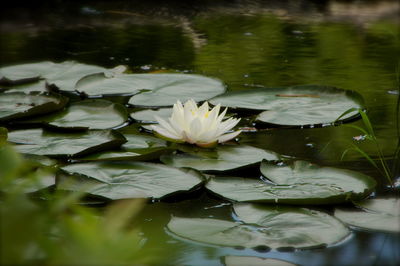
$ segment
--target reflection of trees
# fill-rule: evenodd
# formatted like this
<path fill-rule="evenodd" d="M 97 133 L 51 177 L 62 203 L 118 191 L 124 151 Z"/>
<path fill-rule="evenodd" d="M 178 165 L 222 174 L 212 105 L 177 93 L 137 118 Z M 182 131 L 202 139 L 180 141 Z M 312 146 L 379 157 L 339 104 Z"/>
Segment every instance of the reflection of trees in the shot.
<path fill-rule="evenodd" d="M 338 23 L 300 23 L 278 19 L 272 16 L 226 16 L 199 18 L 195 22 L 195 27 L 208 37 L 208 45 L 202 48 L 196 57 L 195 64 L 197 69 L 209 75 L 218 77 L 225 81 L 232 90 L 247 88 L 243 84 L 253 84 L 272 87 L 306 84 L 321 84 L 356 90 L 365 98 L 370 117 L 382 148 L 387 156 L 392 156 L 398 137 L 395 128 L 396 111 L 395 111 L 396 95 L 390 95 L 386 91 L 395 89 L 395 70 L 399 60 L 395 55 L 400 55 L 400 39 L 398 35 L 399 25 L 386 22 L 376 22 L 363 29 L 352 24 Z M 343 140 L 352 141 L 352 137 L 360 133 L 347 128 L 340 127 L 301 131 L 297 130 L 286 133 L 286 131 L 272 131 L 268 137 L 260 136 L 254 141 L 270 147 L 278 146 L 276 151 L 291 155 L 310 157 L 328 156 L 328 159 L 340 158 L 341 153 L 350 145 Z M 377 154 L 374 143 L 362 142 L 361 147 L 373 157 Z M 331 152 L 321 156 L 318 151 L 331 141 L 328 147 Z M 315 142 L 316 149 L 306 148 L 308 142 Z M 359 154 L 354 154 L 347 158 L 360 158 Z M 282 147 L 281 143 L 289 143 L 293 145 Z"/>

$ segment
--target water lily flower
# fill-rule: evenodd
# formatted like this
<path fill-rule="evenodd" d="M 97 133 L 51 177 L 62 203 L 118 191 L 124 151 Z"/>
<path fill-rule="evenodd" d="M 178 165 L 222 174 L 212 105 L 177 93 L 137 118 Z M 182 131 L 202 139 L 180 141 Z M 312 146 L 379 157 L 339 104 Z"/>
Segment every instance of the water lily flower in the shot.
<path fill-rule="evenodd" d="M 167 121 L 155 115 L 155 118 L 160 125 L 153 125 L 152 129 L 161 137 L 173 142 L 185 142 L 203 147 L 211 147 L 219 143 L 225 142 L 236 137 L 242 131 L 240 130 L 228 133 L 231 129 L 237 125 L 240 119 L 231 118 L 224 120 L 227 108 L 219 115 L 220 104 L 209 110 L 208 102 L 204 102 L 199 108 L 194 100 L 188 100 L 184 105 L 179 101 L 175 104 L 174 104 L 171 117 Z"/>

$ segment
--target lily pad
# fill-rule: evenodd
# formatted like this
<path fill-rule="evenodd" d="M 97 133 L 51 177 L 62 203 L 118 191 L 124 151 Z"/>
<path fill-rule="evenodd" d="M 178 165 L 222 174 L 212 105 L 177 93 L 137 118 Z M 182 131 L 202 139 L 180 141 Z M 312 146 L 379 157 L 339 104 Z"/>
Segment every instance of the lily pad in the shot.
<path fill-rule="evenodd" d="M 148 135 L 137 133 L 125 132 L 123 130 L 121 131 L 127 140 L 127 142 L 122 145 L 120 149 L 113 151 L 107 151 L 96 153 L 91 154 L 82 158 L 79 158 L 79 160 L 90 160 L 88 161 L 97 160 L 127 160 L 142 161 L 147 160 L 158 159 L 167 149 L 166 142 L 158 138 L 153 137 Z"/>
<path fill-rule="evenodd" d="M 53 68 L 55 64 L 53 62 L 46 61 L 42 62 L 29 64 L 24 64 L 9 66 L 4 67 L 0 68 L 0 84 L 7 85 L 20 84 L 35 81 L 42 77 L 42 74 L 47 72 Z"/>
<path fill-rule="evenodd" d="M 257 257 L 247 256 L 225 256 L 223 260 L 224 260 L 224 265 L 227 266 L 242 266 L 246 265 L 257 266 L 293 266 L 297 265 L 283 260 L 268 258 Z"/>
<path fill-rule="evenodd" d="M 172 108 L 161 108 L 157 109 L 148 109 L 134 112 L 130 114 L 132 118 L 140 123 L 157 123 L 156 119 L 155 121 L 155 116 L 161 117 L 167 121 L 170 116 L 171 116 L 172 112 Z"/>
<path fill-rule="evenodd" d="M 305 85 L 303 86 L 298 86 L 282 88 L 263 88 L 240 91 L 230 92 L 214 98 L 209 101 L 213 104 L 221 103 L 222 106 L 243 109 L 250 109 L 264 111 L 258 115 L 257 121 L 270 124 L 288 126 L 316 125 L 332 123 L 341 115 L 346 111 L 352 108 L 362 108 L 363 101 L 361 96 L 356 92 L 333 87 L 312 85 Z M 358 117 L 358 112 L 354 111 L 349 113 L 342 117 L 339 121 L 344 121 Z"/>
<path fill-rule="evenodd" d="M 271 160 L 276 160 L 278 159 L 277 155 L 273 152 L 245 145 L 220 145 L 213 149 L 208 149 L 198 148 L 187 145 L 182 145 L 179 147 L 186 147 L 186 153 L 177 153 L 163 156 L 159 159 L 165 164 L 177 167 L 188 167 L 207 172 L 218 172 L 238 169 L 256 164 L 264 159 Z"/>
<path fill-rule="evenodd" d="M 375 199 L 371 199 L 356 203 L 356 206 L 363 209 L 353 210 L 355 209 L 336 208 L 334 214 L 337 218 L 350 225 L 361 229 L 368 230 L 388 232 L 400 232 L 400 198 L 389 198 L 381 199 L 377 198 Z"/>
<path fill-rule="evenodd" d="M 85 75 L 107 71 L 104 67 L 83 64 L 72 61 L 67 61 L 60 63 L 55 63 L 47 61 L 43 62 L 17 65 L 5 67 L 0 69 L 0 84 L 12 85 L 30 82 L 44 78 L 50 85 L 54 85 L 58 88 L 64 90 L 73 90 L 77 81 Z"/>
<path fill-rule="evenodd" d="M 238 205 L 234 209 L 244 223 L 216 219 L 202 218 L 188 218 L 172 217 L 167 227 L 170 231 L 178 236 L 195 241 L 216 245 L 236 247 L 241 247 L 267 250 L 270 248 L 297 248 L 302 249 L 320 247 L 336 243 L 342 240 L 350 234 L 349 229 L 337 219 L 324 213 L 302 208 L 276 207 L 272 206 Z"/>
<path fill-rule="evenodd" d="M 261 173 L 276 184 L 274 184 L 258 179 L 238 177 L 212 177 L 206 185 L 206 188 L 214 193 L 231 200 L 242 202 L 257 202 L 276 203 L 300 205 L 305 204 L 315 205 L 340 203 L 366 197 L 373 189 L 376 185 L 375 180 L 370 177 L 357 172 L 341 169 L 326 167 L 321 167 L 302 161 L 297 161 L 291 166 L 263 161 L 261 164 Z"/>
<path fill-rule="evenodd" d="M 120 147 L 126 140 L 120 132 L 109 130 L 96 130 L 80 133 L 63 133 L 47 131 L 40 129 L 29 129 L 25 130 L 18 130 L 9 132 L 9 136 L 8 141 L 17 144 L 15 147 L 19 152 L 24 153 L 40 155 L 45 155 L 55 157 L 67 157 L 82 156 L 94 152 Z"/>
<path fill-rule="evenodd" d="M 41 81 L 33 82 L 19 85 L 3 87 L 7 93 L 16 92 L 22 92 L 26 93 L 37 92 L 47 92 L 46 82 L 42 80 Z"/>
<path fill-rule="evenodd" d="M 206 100 L 225 92 L 225 87 L 222 81 L 199 75 L 181 74 L 138 74 L 143 81 L 141 89 L 145 90 L 139 94 L 133 96 L 129 101 L 129 103 L 136 106 L 149 107 L 156 107 L 171 106 L 179 100 L 182 102 L 192 99 L 197 102 Z"/>
<path fill-rule="evenodd" d="M 91 96 L 98 95 L 117 95 L 115 94 L 136 95 L 130 99 L 129 103 L 138 106 L 172 106 L 178 100 L 184 101 L 188 99 L 193 99 L 197 101 L 208 99 L 224 92 L 225 90 L 223 83 L 217 80 L 198 75 L 180 74 L 133 74 L 107 75 L 99 73 L 86 76 L 79 81 L 73 89 Z"/>
<path fill-rule="evenodd" d="M 45 114 L 53 112 L 64 108 L 69 99 L 60 95 L 52 94 L 46 94 L 32 93 L 28 94 L 15 92 L 16 93 L 6 93 L 0 94 L 0 121 L 9 121 L 11 120 L 25 118 L 37 115 Z"/>
<path fill-rule="evenodd" d="M 59 189 L 64 189 L 78 191 L 83 191 L 95 195 L 115 200 L 129 198 L 153 198 L 157 199 L 180 192 L 187 192 L 202 184 L 203 180 L 202 176 L 197 172 L 193 170 L 186 171 L 160 164 L 138 162 L 108 163 L 104 162 L 98 163 L 85 163 L 68 165 L 61 169 L 73 175 L 77 175 L 81 176 L 80 180 L 76 180 L 69 178 L 60 184 Z"/>
<path fill-rule="evenodd" d="M 341 222 L 337 219 L 323 212 L 313 210 L 305 208 L 298 208 L 283 206 L 272 206 L 257 204 L 234 204 L 234 210 L 240 220 L 248 224 L 254 224 L 265 228 L 265 232 L 270 238 L 267 245 L 273 248 L 285 247 L 302 248 L 312 248 L 332 245 L 344 239 L 350 234 L 350 230 Z"/>
<path fill-rule="evenodd" d="M 263 175 L 273 182 L 278 185 L 274 191 L 279 201 L 293 204 L 297 203 L 302 204 L 308 203 L 313 204 L 328 204 L 342 202 L 352 200 L 359 200 L 364 198 L 370 194 L 376 186 L 376 182 L 373 178 L 358 172 L 348 170 L 329 167 L 323 167 L 304 161 L 295 161 L 290 164 L 276 164 L 272 162 L 262 161 L 260 169 Z M 289 197 L 279 192 L 281 186 L 283 190 L 293 190 Z"/>
<path fill-rule="evenodd" d="M 119 126 L 125 123 L 128 119 L 128 114 L 126 109 L 123 105 L 100 99 L 90 99 L 71 103 L 65 110 L 45 117 L 41 117 L 32 121 L 27 122 L 41 122 L 55 127 L 64 128 L 71 128 L 84 130 L 89 129 L 107 129 Z"/>

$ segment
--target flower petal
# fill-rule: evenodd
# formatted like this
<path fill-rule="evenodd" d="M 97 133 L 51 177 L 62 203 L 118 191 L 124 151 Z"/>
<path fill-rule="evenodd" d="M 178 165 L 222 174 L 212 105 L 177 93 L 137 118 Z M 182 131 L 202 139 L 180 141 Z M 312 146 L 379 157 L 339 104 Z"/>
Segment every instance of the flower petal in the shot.
<path fill-rule="evenodd" d="M 174 141 L 180 140 L 180 137 L 178 137 L 172 134 L 164 128 L 161 127 L 156 125 L 151 125 L 151 127 L 153 130 L 154 131 L 160 135 L 170 140 L 176 140 Z"/>
<path fill-rule="evenodd" d="M 219 137 L 218 139 L 218 143 L 222 143 L 234 138 L 240 134 L 241 132 L 241 130 L 236 131 L 231 133 L 225 134 Z"/>
<path fill-rule="evenodd" d="M 179 138 L 180 134 L 177 133 L 170 124 L 163 119 L 157 116 L 155 116 L 156 121 L 160 124 L 160 126 L 166 129 L 169 133 L 173 135 L 177 138 Z"/>
<path fill-rule="evenodd" d="M 229 119 L 223 122 L 219 125 L 218 131 L 218 135 L 224 134 L 226 132 L 230 130 L 234 127 L 239 123 L 240 119 L 229 118 Z"/>

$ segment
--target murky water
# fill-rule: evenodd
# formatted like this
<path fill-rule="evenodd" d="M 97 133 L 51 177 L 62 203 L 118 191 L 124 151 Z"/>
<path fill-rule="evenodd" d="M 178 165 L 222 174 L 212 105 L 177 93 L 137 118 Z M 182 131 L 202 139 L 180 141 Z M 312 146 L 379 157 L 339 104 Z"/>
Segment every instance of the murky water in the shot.
<path fill-rule="evenodd" d="M 72 4 L 60 6 L 53 4 L 30 7 L 13 7 L 1 20 L 0 57 L 2 65 L 47 60 L 58 61 L 71 60 L 108 67 L 124 64 L 129 66 L 132 71 L 151 72 L 170 70 L 187 73 L 196 73 L 218 78 L 224 81 L 230 90 L 249 90 L 255 87 L 273 87 L 306 84 L 320 84 L 355 90 L 363 96 L 368 113 L 385 156 L 394 167 L 400 163 L 393 160 L 393 154 L 398 143 L 399 133 L 396 128 L 398 92 L 396 76 L 399 72 L 400 45 L 398 7 L 397 1 L 369 1 L 363 4 L 350 1 L 282 1 L 266 4 L 261 1 L 242 1 L 228 5 L 223 0 L 211 4 L 206 1 L 193 4 L 174 2 L 167 4 L 161 1 L 139 4 L 135 1 L 128 3 L 121 1 L 110 4 L 100 2 L 80 5 Z M 283 259 L 302 265 L 398 265 L 400 261 L 400 241 L 398 235 L 367 232 L 354 232 L 350 239 L 327 249 L 290 252 L 243 250 L 205 245 L 174 238 L 164 228 L 172 215 L 190 217 L 214 217 L 231 219 L 230 204 L 226 204 L 203 191 L 198 191 L 187 200 L 173 199 L 168 203 L 156 203 L 148 206 L 141 217 L 141 225 L 147 239 L 146 247 L 156 254 L 169 255 L 165 265 L 221 265 L 220 257 L 227 255 L 250 255 Z M 377 171 L 358 153 L 348 153 L 344 160 L 339 159 L 343 153 L 360 133 L 353 129 L 341 126 L 333 127 L 298 129 L 272 129 L 257 133 L 249 133 L 241 136 L 241 142 L 325 165 L 330 165 L 360 171 L 383 180 Z M 373 157 L 378 156 L 376 146 L 361 140 L 361 147 Z M 382 181 L 377 194 L 384 194 L 384 185 Z M 354 125 L 363 125 L 359 120 Z"/>

